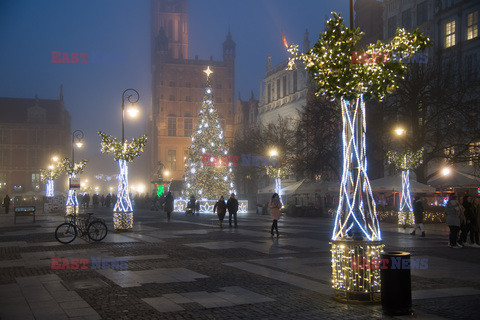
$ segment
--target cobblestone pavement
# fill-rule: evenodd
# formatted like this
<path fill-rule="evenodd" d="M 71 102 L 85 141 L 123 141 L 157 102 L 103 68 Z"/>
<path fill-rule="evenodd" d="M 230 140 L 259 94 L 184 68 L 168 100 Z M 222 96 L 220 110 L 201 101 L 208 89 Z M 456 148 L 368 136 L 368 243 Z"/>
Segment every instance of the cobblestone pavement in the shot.
<path fill-rule="evenodd" d="M 66 246 L 55 241 L 54 230 L 64 220 L 60 214 L 38 214 L 36 224 L 30 218 L 20 217 L 15 225 L 12 215 L 0 214 L 0 319 L 372 319 L 385 318 L 380 305 L 350 305 L 337 302 L 332 299 L 329 241 L 333 221 L 327 218 L 283 218 L 279 223 L 280 237 L 269 237 L 270 217 L 253 214 L 239 215 L 239 228 L 229 228 L 227 219 L 223 228 L 219 228 L 216 216 L 210 215 L 195 216 L 173 213 L 171 222 L 167 222 L 165 213 L 142 210 L 136 210 L 134 232 L 112 233 L 111 212 L 104 208 L 91 210 L 108 222 L 110 232 L 103 242 L 91 243 L 79 238 Z M 404 250 L 412 253 L 412 258 L 428 258 L 428 270 L 412 269 L 412 292 L 415 314 L 397 319 L 478 319 L 480 300 L 480 248 L 451 249 L 447 247 L 447 228 L 443 225 L 427 225 L 427 238 L 410 236 L 407 230 L 399 229 L 394 225 L 382 224 L 385 250 Z"/>

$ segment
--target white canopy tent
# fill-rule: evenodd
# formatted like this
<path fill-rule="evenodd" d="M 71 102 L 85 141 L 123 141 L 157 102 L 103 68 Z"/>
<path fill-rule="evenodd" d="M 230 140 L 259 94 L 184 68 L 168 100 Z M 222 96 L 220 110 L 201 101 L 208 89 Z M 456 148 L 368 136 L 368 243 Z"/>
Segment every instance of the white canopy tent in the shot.
<path fill-rule="evenodd" d="M 402 178 L 400 173 L 395 175 L 386 177 L 370 181 L 373 192 L 382 192 L 386 193 L 401 192 L 402 190 Z M 435 193 L 436 189 L 435 188 L 418 182 L 410 178 L 410 193 L 422 193 L 431 194 Z"/>

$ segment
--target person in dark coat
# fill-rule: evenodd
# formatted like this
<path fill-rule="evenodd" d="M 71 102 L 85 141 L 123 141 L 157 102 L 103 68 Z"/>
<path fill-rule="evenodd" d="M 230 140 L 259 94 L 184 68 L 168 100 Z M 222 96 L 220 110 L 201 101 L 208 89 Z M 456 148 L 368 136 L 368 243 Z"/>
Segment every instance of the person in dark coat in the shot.
<path fill-rule="evenodd" d="M 234 225 L 236 229 L 237 227 L 237 220 L 238 202 L 236 198 L 235 199 L 235 195 L 233 192 L 227 202 L 227 207 L 229 214 L 229 227 L 232 227 L 232 217 L 233 215 Z"/>
<path fill-rule="evenodd" d="M 424 217 L 424 208 L 423 203 L 420 197 L 416 196 L 414 200 L 413 209 L 415 224 L 414 230 L 412 231 L 411 235 L 415 235 L 416 229 L 419 228 L 421 232 L 422 232 L 421 237 L 425 237 L 425 231 L 423 223 Z"/>
<path fill-rule="evenodd" d="M 110 208 L 110 205 L 112 201 L 112 197 L 110 193 L 108 194 L 107 195 L 105 199 L 105 206 L 108 208 Z"/>
<path fill-rule="evenodd" d="M 7 194 L 3 200 L 3 205 L 5 209 L 5 214 L 8 214 L 9 212 L 9 208 L 11 199 L 10 198 Z"/>
<path fill-rule="evenodd" d="M 463 203 L 462 204 L 464 208 L 464 213 L 465 219 L 463 224 L 461 224 L 460 244 L 463 245 L 468 246 L 467 240 L 467 236 L 470 231 L 471 233 L 472 225 L 474 219 L 476 224 L 475 213 L 475 209 L 472 202 L 472 197 L 468 195 L 465 195 L 463 199 Z"/>
<path fill-rule="evenodd" d="M 171 193 L 172 192 L 168 192 L 165 198 L 165 203 L 164 208 L 167 214 L 167 220 L 170 221 L 171 213 L 172 211 L 173 213 L 174 205 L 174 199 Z"/>
<path fill-rule="evenodd" d="M 225 216 L 227 207 L 223 196 L 222 195 L 215 205 L 213 211 L 218 213 L 217 214 L 219 219 L 219 224 L 222 229 L 223 225 L 223 220 Z"/>

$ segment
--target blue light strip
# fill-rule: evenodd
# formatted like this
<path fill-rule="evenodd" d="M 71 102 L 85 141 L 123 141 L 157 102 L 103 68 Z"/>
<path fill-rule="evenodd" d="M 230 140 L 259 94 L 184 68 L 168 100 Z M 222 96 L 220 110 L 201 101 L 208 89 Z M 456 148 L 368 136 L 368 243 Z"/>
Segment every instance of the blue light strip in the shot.
<path fill-rule="evenodd" d="M 119 175 L 117 201 L 113 209 L 114 215 L 114 226 L 115 230 L 122 229 L 133 229 L 133 211 L 131 202 L 129 197 L 128 186 L 128 168 L 127 161 L 123 159 L 118 160 L 120 172 Z"/>
<path fill-rule="evenodd" d="M 54 180 L 52 179 L 48 179 L 46 186 L 46 197 L 54 197 Z"/>
<path fill-rule="evenodd" d="M 356 224 L 362 232 L 364 237 L 370 241 L 377 241 L 381 240 L 381 236 L 372 189 L 367 174 L 367 165 L 365 135 L 366 129 L 365 106 L 362 95 L 361 95 L 352 103 L 343 99 L 341 100 L 343 127 L 342 133 L 343 151 L 343 168 L 342 179 L 339 192 L 339 205 L 337 209 L 334 228 L 332 236 L 332 240 L 336 240 L 345 239 L 348 231 Z"/>
<path fill-rule="evenodd" d="M 405 207 L 406 206 L 409 212 L 413 212 L 413 207 L 411 201 L 410 187 L 409 170 L 403 170 L 402 173 L 402 190 L 400 204 L 400 211 L 404 211 Z"/>

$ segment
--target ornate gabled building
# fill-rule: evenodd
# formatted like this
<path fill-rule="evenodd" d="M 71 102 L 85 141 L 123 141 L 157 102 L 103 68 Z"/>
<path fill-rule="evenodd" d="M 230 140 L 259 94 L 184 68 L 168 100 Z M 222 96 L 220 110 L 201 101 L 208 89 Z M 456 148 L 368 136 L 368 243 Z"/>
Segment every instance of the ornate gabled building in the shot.
<path fill-rule="evenodd" d="M 60 157 L 69 155 L 70 146 L 70 116 L 64 105 L 63 96 L 61 88 L 59 99 L 40 99 L 36 95 L 34 99 L 18 98 L 0 98 L 0 156 L 0 194 L 24 193 L 30 191 L 39 192 L 43 190 L 40 178 L 40 169 L 46 169 L 53 155 Z"/>
<path fill-rule="evenodd" d="M 309 79 L 307 72 L 303 66 L 299 66 L 294 70 L 287 70 L 287 60 L 273 67 L 270 54 L 267 58 L 265 77 L 260 89 L 260 96 L 258 116 L 258 120 L 259 124 L 267 126 L 276 123 L 280 118 L 287 121 L 298 118 L 298 111 L 302 110 L 306 105 L 307 90 Z M 308 39 L 308 30 L 306 30 L 303 45 L 304 53 L 310 49 L 310 42 Z"/>
<path fill-rule="evenodd" d="M 206 80 L 204 71 L 208 65 L 213 72 L 212 79 L 212 85 L 214 96 L 214 102 L 219 114 L 221 124 L 228 142 L 232 141 L 233 136 L 234 102 L 235 56 L 236 46 L 229 30 L 223 45 L 223 61 L 215 61 L 212 57 L 208 60 L 192 59 L 188 59 L 188 27 L 187 0 L 151 0 L 151 61 L 152 83 L 152 113 L 150 117 L 150 146 L 151 150 L 150 173 L 161 162 L 171 173 L 170 177 L 176 180 L 182 180 L 184 173 L 184 160 L 187 153 L 187 149 L 191 144 L 191 136 L 196 126 L 199 111 L 201 107 Z"/>
<path fill-rule="evenodd" d="M 259 101 L 255 99 L 254 95 L 252 90 L 250 99 L 245 101 L 241 99 L 240 94 L 236 103 L 236 110 L 234 120 L 234 137 L 238 137 L 244 134 L 248 130 L 252 128 L 257 128 L 258 108 Z"/>

